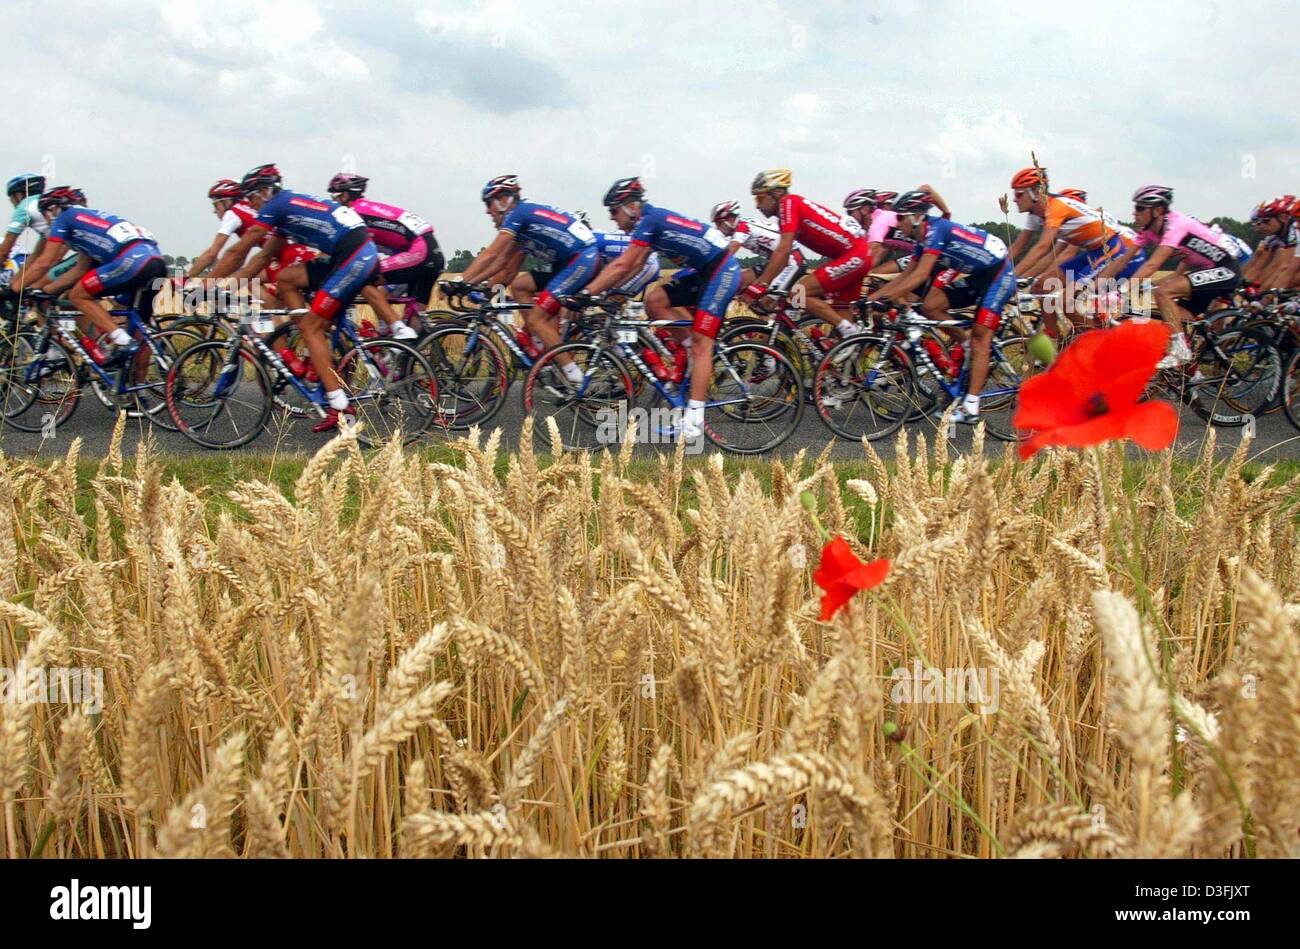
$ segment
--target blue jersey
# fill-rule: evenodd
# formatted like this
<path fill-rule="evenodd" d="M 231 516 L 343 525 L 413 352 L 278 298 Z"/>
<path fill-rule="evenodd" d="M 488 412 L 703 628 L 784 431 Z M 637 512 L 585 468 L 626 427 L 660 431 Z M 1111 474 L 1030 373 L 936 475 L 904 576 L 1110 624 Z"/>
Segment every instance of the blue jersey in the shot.
<path fill-rule="evenodd" d="M 938 266 L 969 274 L 1000 267 L 1008 261 L 1007 245 L 999 238 L 977 227 L 959 224 L 945 218 L 929 218 L 928 223 L 928 233 L 924 243 L 917 245 L 918 253 L 938 255 Z"/>
<path fill-rule="evenodd" d="M 699 270 L 709 268 L 721 259 L 730 242 L 718 229 L 690 217 L 643 203 L 643 212 L 631 235 L 631 243 L 649 246 L 680 266 Z"/>
<path fill-rule="evenodd" d="M 152 243 L 156 250 L 156 239 L 152 233 L 118 216 L 85 207 L 73 206 L 62 211 L 52 224 L 47 239 L 51 243 L 62 243 L 92 259 L 98 265 L 115 258 L 128 245 L 142 241 Z"/>
<path fill-rule="evenodd" d="M 520 247 L 539 259 L 549 262 L 566 262 L 586 249 L 596 246 L 596 240 L 591 230 L 573 215 L 553 207 L 533 202 L 521 201 L 514 206 L 502 222 L 500 230 L 511 234 Z"/>
<path fill-rule="evenodd" d="M 357 212 L 330 199 L 285 190 L 281 190 L 263 205 L 257 215 L 256 224 L 267 227 L 293 243 L 305 244 L 327 254 L 331 254 L 346 234 L 366 227 L 365 222 Z"/>

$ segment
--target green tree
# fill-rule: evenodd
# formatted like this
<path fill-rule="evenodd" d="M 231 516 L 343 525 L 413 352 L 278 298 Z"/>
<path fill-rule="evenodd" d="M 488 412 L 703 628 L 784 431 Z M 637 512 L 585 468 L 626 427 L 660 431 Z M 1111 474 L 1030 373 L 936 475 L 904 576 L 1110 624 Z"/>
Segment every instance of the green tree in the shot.
<path fill-rule="evenodd" d="M 459 249 L 452 256 L 448 262 L 446 268 L 447 272 L 452 273 L 463 273 L 474 259 L 474 255 L 469 250 L 463 249 Z"/>

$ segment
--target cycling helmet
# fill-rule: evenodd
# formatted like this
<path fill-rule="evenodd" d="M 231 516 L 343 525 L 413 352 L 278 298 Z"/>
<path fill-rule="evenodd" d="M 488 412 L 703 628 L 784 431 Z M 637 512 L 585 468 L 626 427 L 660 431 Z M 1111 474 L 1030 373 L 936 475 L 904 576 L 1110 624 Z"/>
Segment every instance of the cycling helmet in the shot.
<path fill-rule="evenodd" d="M 604 207 L 613 208 L 630 201 L 644 199 L 645 191 L 638 177 L 618 179 L 608 190 L 603 199 Z"/>
<path fill-rule="evenodd" d="M 11 196 L 18 193 L 24 196 L 39 195 L 44 191 L 45 177 L 34 174 L 21 174 L 9 180 L 6 186 L 6 195 Z"/>
<path fill-rule="evenodd" d="M 710 220 L 716 223 L 719 219 L 739 216 L 740 212 L 740 206 L 738 202 L 733 200 L 727 200 L 714 205 L 711 212 Z"/>
<path fill-rule="evenodd" d="M 1261 202 L 1252 209 L 1249 220 L 1249 223 L 1256 226 L 1264 217 L 1263 209 L 1268 202 Z"/>
<path fill-rule="evenodd" d="M 86 200 L 83 192 L 79 189 L 67 186 L 56 186 L 43 193 L 38 202 L 38 210 L 43 213 L 51 210 L 62 209 L 75 205 L 84 205 Z"/>
<path fill-rule="evenodd" d="M 898 198 L 898 192 L 887 190 L 879 190 L 874 193 L 876 194 L 874 207 L 878 208 L 888 206 Z"/>
<path fill-rule="evenodd" d="M 1135 206 L 1148 208 L 1161 207 L 1168 208 L 1172 204 L 1173 194 L 1173 189 L 1169 187 L 1160 185 L 1145 185 L 1136 190 L 1133 195 L 1132 199 Z"/>
<path fill-rule="evenodd" d="M 1047 170 L 1039 167 L 1030 167 L 1019 171 L 1011 178 L 1011 188 L 1018 190 L 1029 190 L 1047 186 Z"/>
<path fill-rule="evenodd" d="M 1072 198 L 1078 201 L 1086 203 L 1088 194 L 1085 190 L 1076 188 L 1063 188 L 1058 192 L 1058 196 Z"/>
<path fill-rule="evenodd" d="M 1297 201 L 1296 197 L 1292 195 L 1283 195 L 1261 204 L 1258 209 L 1260 217 L 1275 217 L 1288 216 L 1294 213 L 1294 209 Z"/>
<path fill-rule="evenodd" d="M 934 205 L 933 197 L 929 191 L 909 191 L 899 196 L 894 202 L 892 207 L 898 214 L 926 214 Z"/>
<path fill-rule="evenodd" d="M 277 167 L 273 164 L 265 164 L 256 167 L 247 172 L 239 184 L 244 195 L 248 195 L 264 187 L 271 186 L 278 190 L 281 185 L 282 179 Z"/>
<path fill-rule="evenodd" d="M 854 210 L 866 207 L 875 208 L 878 198 L 878 192 L 874 189 L 856 189 L 848 194 L 843 201 L 843 207 L 847 210 Z"/>
<path fill-rule="evenodd" d="M 502 175 L 493 178 L 488 181 L 481 191 L 481 199 L 484 203 L 488 203 L 498 196 L 511 194 L 517 197 L 522 193 L 517 175 Z"/>
<path fill-rule="evenodd" d="M 214 201 L 222 199 L 240 200 L 243 196 L 243 190 L 239 182 L 226 178 L 222 178 L 212 185 L 208 192 L 209 199 Z"/>
<path fill-rule="evenodd" d="M 364 195 L 368 181 L 366 177 L 350 173 L 340 173 L 335 175 L 330 179 L 327 189 L 328 194 L 346 193 L 358 197 Z"/>
<path fill-rule="evenodd" d="M 754 179 L 751 185 L 751 194 L 757 194 L 778 189 L 788 189 L 792 183 L 792 172 L 787 169 L 772 169 L 759 172 Z"/>

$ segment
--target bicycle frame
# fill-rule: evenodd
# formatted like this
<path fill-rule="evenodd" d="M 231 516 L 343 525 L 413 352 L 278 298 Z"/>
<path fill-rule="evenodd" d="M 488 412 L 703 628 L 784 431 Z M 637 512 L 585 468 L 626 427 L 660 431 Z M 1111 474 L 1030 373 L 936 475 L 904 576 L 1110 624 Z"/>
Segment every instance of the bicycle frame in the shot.
<path fill-rule="evenodd" d="M 123 364 L 111 372 L 99 365 L 86 350 L 76 335 L 67 333 L 60 324 L 62 320 L 79 315 L 79 310 L 56 310 L 45 314 L 38 350 L 41 357 L 28 365 L 23 381 L 29 383 L 34 381 L 34 374 L 38 374 L 44 363 L 44 358 L 50 340 L 56 341 L 77 356 L 82 367 L 91 370 L 111 392 L 118 396 L 156 387 L 154 383 L 128 384 L 129 371 L 134 369 L 134 361 Z M 165 376 L 170 367 L 170 361 L 163 347 L 153 336 L 134 308 L 111 310 L 110 315 L 127 318 L 127 332 L 132 335 L 140 334 Z"/>

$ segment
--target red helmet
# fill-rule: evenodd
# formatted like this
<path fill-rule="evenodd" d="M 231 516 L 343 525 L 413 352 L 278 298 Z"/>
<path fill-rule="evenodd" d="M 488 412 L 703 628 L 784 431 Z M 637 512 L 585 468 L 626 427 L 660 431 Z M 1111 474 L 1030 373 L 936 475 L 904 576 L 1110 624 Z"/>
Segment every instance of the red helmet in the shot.
<path fill-rule="evenodd" d="M 1293 195 L 1282 195 L 1261 204 L 1259 210 L 1259 217 L 1274 217 L 1289 216 L 1295 213 L 1297 198 Z"/>
<path fill-rule="evenodd" d="M 216 181 L 208 191 L 208 198 L 213 201 L 224 199 L 240 200 L 243 196 L 243 191 L 239 183 L 231 179 L 223 178 Z"/>
<path fill-rule="evenodd" d="M 272 186 L 278 190 L 281 185 L 282 179 L 277 167 L 273 164 L 264 164 L 251 169 L 244 177 L 239 185 L 246 196 L 266 186 Z"/>
<path fill-rule="evenodd" d="M 1032 167 L 1019 170 L 1011 180 L 1011 188 L 1018 190 L 1026 190 L 1046 186 L 1047 182 L 1046 168 Z"/>

